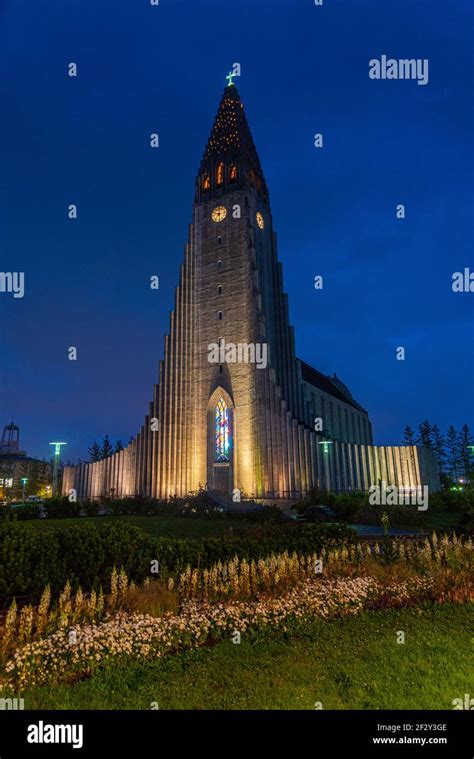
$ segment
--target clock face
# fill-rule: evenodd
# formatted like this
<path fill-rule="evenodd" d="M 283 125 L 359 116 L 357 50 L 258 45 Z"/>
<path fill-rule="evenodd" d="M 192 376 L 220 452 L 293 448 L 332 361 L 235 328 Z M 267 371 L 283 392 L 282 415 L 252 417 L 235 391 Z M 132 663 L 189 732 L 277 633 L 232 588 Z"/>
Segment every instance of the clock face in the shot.
<path fill-rule="evenodd" d="M 256 219 L 258 226 L 260 229 L 264 229 L 265 223 L 264 225 L 264 220 L 262 214 L 259 212 L 257 212 L 256 215 Z"/>
<path fill-rule="evenodd" d="M 215 222 L 220 222 L 224 220 L 227 214 L 227 209 L 223 206 L 217 206 L 212 212 L 212 220 Z"/>

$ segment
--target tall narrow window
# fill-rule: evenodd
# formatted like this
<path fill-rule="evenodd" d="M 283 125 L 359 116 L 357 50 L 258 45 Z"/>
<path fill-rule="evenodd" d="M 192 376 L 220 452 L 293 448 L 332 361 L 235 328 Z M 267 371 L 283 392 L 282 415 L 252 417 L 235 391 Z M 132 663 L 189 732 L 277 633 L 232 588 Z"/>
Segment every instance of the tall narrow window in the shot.
<path fill-rule="evenodd" d="M 218 320 L 222 320 L 223 318 L 223 313 L 222 311 L 218 311 Z"/>
<path fill-rule="evenodd" d="M 230 433 L 229 426 L 229 410 L 223 398 L 220 398 L 216 406 L 215 417 L 216 442 L 215 453 L 215 462 L 229 462 L 229 456 Z"/>
<path fill-rule="evenodd" d="M 216 181 L 217 185 L 222 185 L 224 181 L 224 164 L 225 163 L 221 162 L 218 165 L 216 175 Z"/>
<path fill-rule="evenodd" d="M 208 190 L 210 187 L 210 177 L 207 175 L 205 175 L 203 179 L 203 190 Z"/>
<path fill-rule="evenodd" d="M 231 165 L 229 175 L 230 182 L 235 182 L 237 179 L 237 168 L 235 164 Z"/>

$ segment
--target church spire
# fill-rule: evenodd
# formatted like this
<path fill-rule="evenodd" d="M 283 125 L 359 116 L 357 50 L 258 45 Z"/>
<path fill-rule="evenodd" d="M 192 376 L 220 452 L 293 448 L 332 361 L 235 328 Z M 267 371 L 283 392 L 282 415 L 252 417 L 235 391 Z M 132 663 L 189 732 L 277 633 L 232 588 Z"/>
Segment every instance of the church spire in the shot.
<path fill-rule="evenodd" d="M 196 197 L 197 202 L 245 187 L 253 187 L 267 199 L 267 189 L 260 163 L 237 87 L 231 81 L 224 90 L 204 153 L 197 178 Z"/>

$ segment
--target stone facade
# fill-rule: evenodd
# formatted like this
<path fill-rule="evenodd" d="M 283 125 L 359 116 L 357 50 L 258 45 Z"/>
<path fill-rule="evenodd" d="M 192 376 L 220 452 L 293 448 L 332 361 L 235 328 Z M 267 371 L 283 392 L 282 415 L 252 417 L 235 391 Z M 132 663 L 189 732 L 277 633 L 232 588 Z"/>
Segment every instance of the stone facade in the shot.
<path fill-rule="evenodd" d="M 398 485 L 439 487 L 436 466 L 425 449 L 373 446 L 369 416 L 337 377 L 327 377 L 297 358 L 282 277 L 266 183 L 236 87 L 232 84 L 225 89 L 196 180 L 195 202 L 186 247 L 159 375 L 143 426 L 127 448 L 103 461 L 64 469 L 63 493 L 75 488 L 80 498 L 108 495 L 124 496 L 141 493 L 158 498 L 183 495 L 202 486 L 227 493 L 237 490 L 255 498 L 299 498 L 313 486 L 339 491 L 365 489 L 381 480 Z M 224 410 L 219 417 L 221 428 L 220 447 L 216 444 L 218 403 Z"/>

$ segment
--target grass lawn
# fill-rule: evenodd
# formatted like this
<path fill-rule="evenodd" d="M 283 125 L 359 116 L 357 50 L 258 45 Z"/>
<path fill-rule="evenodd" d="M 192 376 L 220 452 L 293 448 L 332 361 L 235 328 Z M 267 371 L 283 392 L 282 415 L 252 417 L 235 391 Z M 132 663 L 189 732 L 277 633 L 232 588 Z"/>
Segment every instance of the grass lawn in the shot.
<path fill-rule="evenodd" d="M 197 538 L 222 536 L 231 534 L 236 535 L 243 535 L 249 532 L 259 531 L 259 527 L 253 523 L 231 518 L 219 519 L 193 518 L 185 517 L 163 516 L 122 515 L 107 517 L 81 517 L 61 519 L 45 519 L 23 520 L 17 523 L 21 525 L 30 525 L 41 531 L 57 529 L 88 522 L 98 526 L 113 522 L 120 521 L 139 527 L 154 537 Z M 428 512 L 424 515 L 423 524 L 418 527 L 409 526 L 405 528 L 415 532 L 422 531 L 430 532 L 435 531 L 448 532 L 459 525 L 459 514 L 455 512 Z"/>
<path fill-rule="evenodd" d="M 152 702 L 157 702 L 160 709 L 313 709 L 319 700 L 325 709 L 452 709 L 452 700 L 472 691 L 472 672 L 474 668 L 472 645 L 473 626 L 472 607 L 457 605 L 446 605 L 433 608 L 378 611 L 343 620 L 315 621 L 304 636 L 287 637 L 279 633 L 255 643 L 246 642 L 244 635 L 240 646 L 227 641 L 212 647 L 189 652 L 153 663 L 111 667 L 88 680 L 72 686 L 43 687 L 24 693 L 25 709 L 150 709 Z M 406 644 L 397 644 L 396 637 L 399 630 L 405 631 Z"/>
<path fill-rule="evenodd" d="M 212 519 L 166 516 L 153 516 L 125 515 L 123 516 L 99 517 L 83 517 L 60 519 L 45 519 L 21 520 L 17 525 L 30 525 L 39 530 L 52 530 L 79 524 L 89 523 L 99 526 L 119 521 L 133 525 L 140 528 L 145 532 L 155 537 L 196 538 L 207 537 L 215 537 L 232 534 L 239 535 L 256 528 L 252 523 L 236 519 Z"/>

